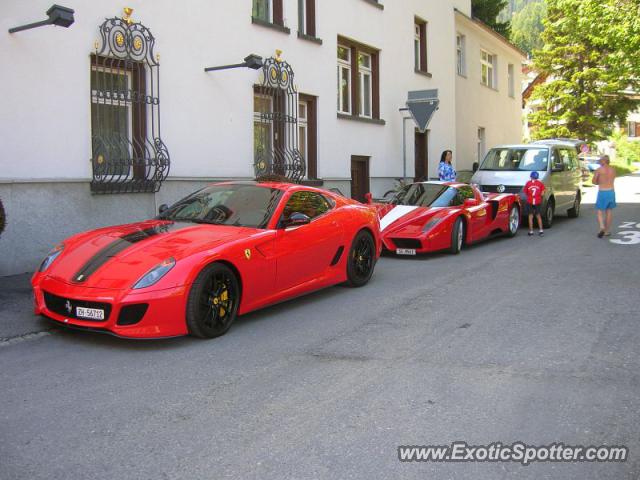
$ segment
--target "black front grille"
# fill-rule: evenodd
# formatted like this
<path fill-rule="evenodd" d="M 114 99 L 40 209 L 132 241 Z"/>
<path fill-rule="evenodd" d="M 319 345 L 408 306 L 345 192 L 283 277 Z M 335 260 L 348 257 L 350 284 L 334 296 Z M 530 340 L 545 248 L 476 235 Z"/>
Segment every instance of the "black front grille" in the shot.
<path fill-rule="evenodd" d="M 146 312 L 148 308 L 148 304 L 135 304 L 124 306 L 121 310 L 117 322 L 118 325 L 133 325 L 141 321 Z"/>
<path fill-rule="evenodd" d="M 106 321 L 109 317 L 111 310 L 111 304 L 107 303 L 86 301 L 66 298 L 54 295 L 45 291 L 44 294 L 44 298 L 47 309 L 64 317 L 72 319 L 77 319 L 85 321 L 98 321 L 96 322 Z M 78 317 L 76 314 L 76 307 L 80 307 L 104 310 L 104 320 L 89 319 L 82 317 Z"/>
<path fill-rule="evenodd" d="M 484 192 L 495 193 L 520 193 L 523 187 L 521 186 L 504 186 L 505 190 L 503 192 L 499 192 L 498 189 L 498 185 L 482 185 L 480 189 Z"/>
<path fill-rule="evenodd" d="M 415 239 L 395 238 L 391 239 L 396 246 L 396 248 L 417 249 L 421 249 L 421 243 L 419 240 Z"/>

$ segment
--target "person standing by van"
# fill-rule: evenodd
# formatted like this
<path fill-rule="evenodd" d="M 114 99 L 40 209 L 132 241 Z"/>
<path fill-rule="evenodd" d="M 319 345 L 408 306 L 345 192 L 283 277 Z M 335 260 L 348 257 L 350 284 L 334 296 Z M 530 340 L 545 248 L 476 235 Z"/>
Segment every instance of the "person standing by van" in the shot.
<path fill-rule="evenodd" d="M 533 217 L 535 213 L 538 224 L 540 237 L 544 235 L 543 227 L 540 209 L 545 188 L 544 184 L 539 179 L 539 174 L 536 170 L 530 173 L 530 180 L 525 185 L 523 189 L 527 199 L 527 203 L 529 230 L 528 235 L 533 236 Z"/>
<path fill-rule="evenodd" d="M 452 160 L 452 150 L 446 150 L 441 153 L 441 158 L 438 169 L 439 181 L 455 181 L 456 179 L 457 173 L 451 164 Z"/>
<path fill-rule="evenodd" d="M 604 236 L 610 236 L 610 230 L 612 222 L 612 211 L 616 206 L 616 202 L 614 185 L 616 174 L 615 170 L 610 165 L 610 159 L 608 155 L 603 155 L 599 160 L 600 167 L 596 171 L 593 176 L 592 183 L 598 185 L 598 192 L 595 207 L 600 230 L 597 236 L 601 238 Z"/>

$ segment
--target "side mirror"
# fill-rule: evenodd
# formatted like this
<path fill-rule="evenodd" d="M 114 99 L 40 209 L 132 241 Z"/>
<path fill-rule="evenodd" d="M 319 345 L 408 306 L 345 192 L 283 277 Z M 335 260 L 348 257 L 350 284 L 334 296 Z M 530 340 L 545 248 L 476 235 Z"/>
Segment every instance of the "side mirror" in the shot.
<path fill-rule="evenodd" d="M 170 208 L 169 207 L 167 204 L 161 204 L 158 209 L 159 214 L 161 215 L 166 211 Z"/>
<path fill-rule="evenodd" d="M 479 205 L 479 203 L 477 199 L 473 198 L 468 198 L 464 200 L 463 206 L 466 207 L 473 207 Z"/>
<path fill-rule="evenodd" d="M 295 227 L 304 225 L 309 224 L 311 220 L 309 216 L 299 212 L 293 212 L 288 219 L 283 221 L 283 228 Z"/>
<path fill-rule="evenodd" d="M 366 204 L 370 204 L 373 203 L 373 197 L 371 193 L 369 192 L 364 195 L 365 201 Z"/>
<path fill-rule="evenodd" d="M 554 164 L 552 168 L 552 172 L 561 172 L 565 170 L 565 165 L 563 164 Z"/>
<path fill-rule="evenodd" d="M 474 162 L 472 166 L 472 170 L 474 173 L 478 170 L 479 166 L 479 163 L 478 162 Z"/>

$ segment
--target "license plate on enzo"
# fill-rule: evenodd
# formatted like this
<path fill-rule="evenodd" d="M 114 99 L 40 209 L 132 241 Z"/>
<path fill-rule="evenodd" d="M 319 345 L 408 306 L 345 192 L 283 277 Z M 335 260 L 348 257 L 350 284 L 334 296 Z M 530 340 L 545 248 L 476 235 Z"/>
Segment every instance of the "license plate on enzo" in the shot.
<path fill-rule="evenodd" d="M 85 318 L 95 320 L 104 320 L 104 310 L 100 309 L 96 309 L 81 307 L 76 307 L 76 316 L 81 318 Z"/>
<path fill-rule="evenodd" d="M 398 248 L 400 249 L 396 249 L 396 254 L 401 255 L 416 255 L 416 250 L 414 249 L 408 249 Z"/>

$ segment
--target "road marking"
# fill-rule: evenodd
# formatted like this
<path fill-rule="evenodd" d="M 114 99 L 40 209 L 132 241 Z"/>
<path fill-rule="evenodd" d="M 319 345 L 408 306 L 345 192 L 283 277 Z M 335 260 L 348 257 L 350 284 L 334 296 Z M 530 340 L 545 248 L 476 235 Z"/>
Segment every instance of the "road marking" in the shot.
<path fill-rule="evenodd" d="M 632 222 L 624 222 L 618 227 L 622 230 L 614 234 L 623 238 L 621 239 L 610 239 L 610 242 L 615 244 L 622 245 L 633 245 L 640 244 L 640 223 Z"/>
<path fill-rule="evenodd" d="M 623 231 L 616 234 L 623 237 L 623 239 L 610 239 L 611 243 L 622 245 L 629 245 L 640 244 L 640 231 L 627 230 L 629 231 Z"/>
<path fill-rule="evenodd" d="M 622 230 L 631 229 L 640 229 L 640 223 L 630 222 L 622 222 L 624 223 L 618 227 Z"/>

